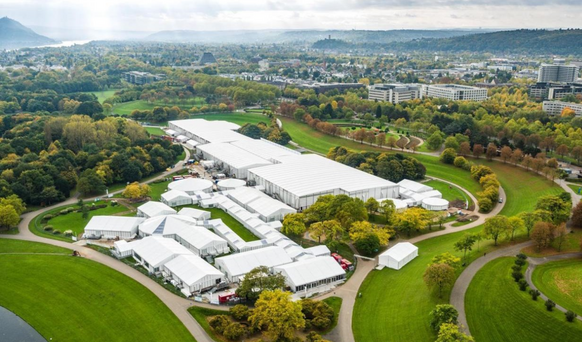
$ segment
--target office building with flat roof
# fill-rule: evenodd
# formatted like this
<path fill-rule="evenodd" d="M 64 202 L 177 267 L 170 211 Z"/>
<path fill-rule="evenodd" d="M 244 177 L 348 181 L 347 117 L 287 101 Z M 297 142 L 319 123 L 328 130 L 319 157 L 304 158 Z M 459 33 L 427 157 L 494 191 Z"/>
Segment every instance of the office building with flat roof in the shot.
<path fill-rule="evenodd" d="M 543 101 L 543 111 L 550 115 L 560 115 L 565 108 L 569 108 L 573 110 L 576 114 L 576 116 L 582 116 L 582 104 L 573 103 L 560 101 Z"/>
<path fill-rule="evenodd" d="M 433 97 L 447 99 L 453 101 L 459 100 L 480 101 L 487 99 L 487 89 L 475 87 L 453 84 L 439 84 L 435 85 L 422 85 L 422 97 Z"/>
<path fill-rule="evenodd" d="M 401 102 L 415 99 L 420 98 L 421 88 L 419 85 L 413 84 L 377 84 L 369 87 L 368 91 L 369 91 L 368 99 L 371 101 L 383 101 L 390 102 L 394 104 L 397 104 Z"/>
<path fill-rule="evenodd" d="M 577 80 L 579 69 L 579 67 L 575 65 L 566 65 L 546 64 L 542 64 L 539 69 L 538 76 L 538 82 L 574 82 Z"/>

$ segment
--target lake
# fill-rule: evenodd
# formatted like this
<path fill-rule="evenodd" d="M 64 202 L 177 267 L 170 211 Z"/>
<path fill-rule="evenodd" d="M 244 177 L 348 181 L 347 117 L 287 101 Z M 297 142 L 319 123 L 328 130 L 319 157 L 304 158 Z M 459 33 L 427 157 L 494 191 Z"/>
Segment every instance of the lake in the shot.
<path fill-rule="evenodd" d="M 0 306 L 0 341 L 13 342 L 46 342 L 46 340 L 33 328 L 21 318 L 5 308 Z"/>

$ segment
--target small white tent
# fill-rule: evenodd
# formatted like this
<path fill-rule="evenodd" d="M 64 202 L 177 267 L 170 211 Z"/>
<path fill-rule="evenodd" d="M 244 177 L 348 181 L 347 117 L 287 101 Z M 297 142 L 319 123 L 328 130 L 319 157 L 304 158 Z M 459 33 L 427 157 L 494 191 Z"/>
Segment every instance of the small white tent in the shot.
<path fill-rule="evenodd" d="M 408 242 L 401 242 L 379 255 L 379 265 L 398 270 L 400 269 L 409 262 L 418 256 L 418 247 Z"/>
<path fill-rule="evenodd" d="M 154 201 L 150 201 L 137 208 L 137 217 L 142 217 L 149 218 L 157 216 L 166 215 L 171 215 L 176 214 L 176 211 L 167 205 L 163 203 Z"/>
<path fill-rule="evenodd" d="M 177 190 L 171 190 L 166 192 L 161 195 L 161 202 L 171 207 L 186 205 L 192 204 L 192 199 L 189 194 L 183 191 Z"/>

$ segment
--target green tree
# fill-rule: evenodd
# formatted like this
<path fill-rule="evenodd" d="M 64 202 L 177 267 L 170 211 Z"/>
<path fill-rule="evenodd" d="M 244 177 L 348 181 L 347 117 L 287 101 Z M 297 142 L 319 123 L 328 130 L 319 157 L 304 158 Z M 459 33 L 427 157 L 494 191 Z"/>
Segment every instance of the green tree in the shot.
<path fill-rule="evenodd" d="M 441 146 L 443 143 L 443 139 L 442 135 L 440 131 L 436 131 L 426 140 L 427 146 L 430 150 L 438 150 Z"/>
<path fill-rule="evenodd" d="M 98 176 L 94 169 L 88 169 L 83 172 L 79 178 L 78 185 L 78 189 L 81 193 L 81 194 L 85 196 L 93 194 L 97 194 L 102 192 L 106 189 L 102 178 Z"/>
<path fill-rule="evenodd" d="M 393 219 L 396 212 L 395 203 L 391 200 L 385 200 L 381 202 L 379 209 L 380 211 L 383 215 L 388 225 L 392 224 Z"/>
<path fill-rule="evenodd" d="M 405 232 L 409 237 L 412 231 L 419 231 L 427 228 L 427 227 L 430 222 L 430 213 L 425 209 L 416 207 L 414 208 L 410 208 L 402 212 L 397 214 L 395 218 L 395 226 L 397 231 Z"/>
<path fill-rule="evenodd" d="M 459 257 L 455 256 L 448 252 L 447 252 L 436 255 L 432 259 L 432 264 L 445 264 L 450 266 L 455 269 L 459 268 L 460 266 L 461 260 Z"/>
<path fill-rule="evenodd" d="M 440 161 L 446 164 L 453 164 L 455 160 L 456 156 L 456 152 L 454 149 L 450 148 L 446 148 L 441 154 L 440 157 Z"/>
<path fill-rule="evenodd" d="M 430 325 L 432 329 L 438 332 L 442 324 L 447 323 L 454 324 L 454 325 L 458 324 L 458 312 L 455 307 L 449 304 L 439 304 L 430 312 L 431 320 Z"/>
<path fill-rule="evenodd" d="M 454 137 L 450 136 L 446 138 L 444 142 L 444 145 L 446 149 L 453 149 L 455 152 L 458 151 L 460 146 L 458 140 Z"/>
<path fill-rule="evenodd" d="M 280 274 L 270 274 L 267 266 L 260 266 L 253 269 L 248 273 L 245 276 L 239 287 L 236 290 L 237 296 L 245 298 L 252 301 L 257 300 L 263 291 L 270 291 L 284 288 L 285 284 L 285 277 Z"/>
<path fill-rule="evenodd" d="M 436 342 L 474 342 L 473 338 L 461 332 L 456 324 L 449 323 L 445 323 L 441 325 Z"/>
<path fill-rule="evenodd" d="M 379 203 L 378 202 L 375 198 L 371 197 L 367 200 L 366 199 L 365 205 L 366 209 L 370 215 L 373 214 L 378 211 L 379 207 Z"/>
<path fill-rule="evenodd" d="M 305 322 L 302 311 L 301 303 L 292 301 L 290 293 L 278 290 L 266 291 L 262 292 L 255 304 L 255 308 L 249 317 L 249 321 L 254 328 L 264 331 L 264 334 L 273 341 L 286 340 L 293 338 L 297 329 L 301 329 L 305 326 Z"/>
<path fill-rule="evenodd" d="M 287 214 L 284 218 L 282 225 L 281 232 L 287 235 L 293 235 L 300 236 L 305 233 L 306 229 L 305 222 L 305 216 L 300 213 L 295 213 L 293 214 Z"/>
<path fill-rule="evenodd" d="M 496 215 L 496 216 L 489 218 L 485 221 L 483 232 L 488 238 L 493 239 L 496 247 L 498 239 L 501 235 L 511 233 L 511 227 L 509 221 L 507 217 L 502 215 Z"/>
<path fill-rule="evenodd" d="M 376 225 L 371 224 L 370 222 L 364 221 L 359 221 L 353 223 L 350 228 L 349 234 L 351 239 L 355 242 L 371 235 L 377 236 L 380 244 L 383 245 L 387 245 L 390 237 L 394 234 L 393 230 L 387 227 L 383 227 Z"/>
<path fill-rule="evenodd" d="M 525 224 L 522 218 L 518 216 L 513 216 L 508 219 L 510 227 L 510 231 L 511 241 L 515 240 L 514 239 L 515 232 L 519 232 L 520 231 L 525 230 Z"/>
<path fill-rule="evenodd" d="M 467 251 L 471 251 L 473 246 L 474 245 L 476 241 L 476 236 L 473 234 L 467 233 L 463 235 L 461 239 L 454 244 L 454 249 L 457 251 L 462 251 L 463 253 L 463 262 L 466 263 L 466 257 Z"/>
<path fill-rule="evenodd" d="M 17 212 L 12 205 L 0 205 L 0 227 L 4 228 L 8 228 L 12 227 L 17 226 L 20 220 L 20 217 Z"/>
<path fill-rule="evenodd" d="M 18 215 L 20 215 L 26 210 L 26 206 L 24 202 L 17 195 L 13 194 L 4 198 L 0 198 L 0 206 L 11 205 L 16 211 Z"/>
<path fill-rule="evenodd" d="M 455 279 L 455 273 L 454 268 L 446 264 L 438 263 L 440 264 L 433 264 L 429 265 L 424 274 L 423 277 L 425 283 L 431 290 L 438 289 L 438 297 L 441 298 L 443 290 L 449 289 L 454 285 Z"/>
<path fill-rule="evenodd" d="M 325 235 L 326 241 L 334 241 L 338 239 L 343 235 L 344 229 L 338 221 L 334 220 L 327 220 L 322 222 L 316 222 L 310 225 L 310 232 L 313 237 L 318 239 L 318 242 L 321 242 L 321 237 Z"/>
<path fill-rule="evenodd" d="M 551 196 L 544 196 L 538 199 L 536 206 L 536 209 L 540 210 L 544 210 L 550 213 L 552 223 L 556 225 L 567 221 L 569 217 L 571 208 L 571 204 L 565 201 L 559 196 L 549 195 Z"/>

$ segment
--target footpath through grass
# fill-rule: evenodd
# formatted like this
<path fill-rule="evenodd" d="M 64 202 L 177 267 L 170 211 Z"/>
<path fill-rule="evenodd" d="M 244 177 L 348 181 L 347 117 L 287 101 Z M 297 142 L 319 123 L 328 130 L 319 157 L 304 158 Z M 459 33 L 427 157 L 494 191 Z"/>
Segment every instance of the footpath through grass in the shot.
<path fill-rule="evenodd" d="M 579 259 L 571 259 L 569 260 L 555 261 L 537 266 L 533 273 L 532 280 L 537 288 L 555 302 L 565 308 L 573 311 L 579 315 L 582 315 L 582 261 Z"/>
<path fill-rule="evenodd" d="M 166 306 L 150 291 L 132 279 L 107 267 L 84 258 L 69 256 L 71 251 L 56 247 L 45 247 L 41 244 L 28 242 L 0 240 L 0 245 L 3 252 L 56 253 L 63 251 L 63 255 L 19 254 L 0 255 L 0 268 L 3 272 L 0 288 L 0 305 L 10 310 L 22 318 L 40 333 L 46 340 L 61 341 L 127 341 L 131 340 L 146 341 L 195 341 L 188 331 Z"/>
<path fill-rule="evenodd" d="M 566 322 L 564 313 L 554 309 L 553 313 L 547 311 L 542 300 L 533 301 L 528 293 L 520 291 L 517 285 L 511 277 L 511 267 L 514 263 L 514 258 L 499 258 L 488 263 L 479 271 L 469 286 L 465 300 L 468 323 L 476 341 L 485 342 L 511 341 L 516 342 L 545 342 L 549 341 L 572 342 L 582 341 L 582 324 L 578 321 L 571 323 Z"/>

